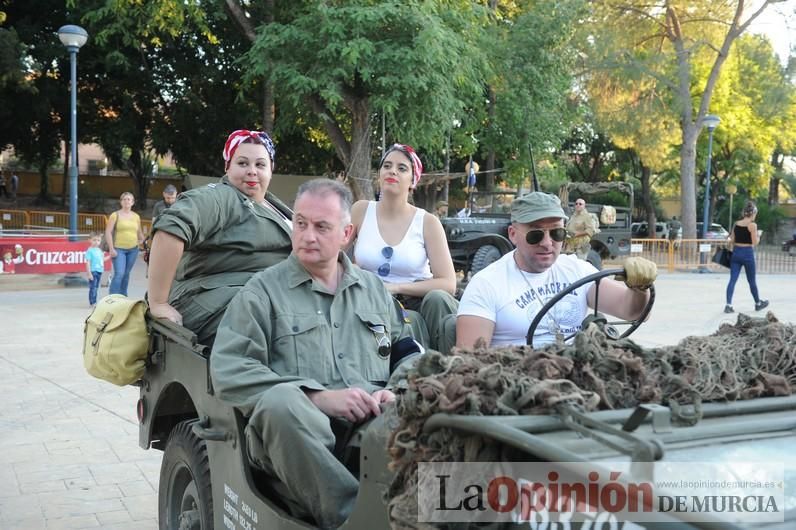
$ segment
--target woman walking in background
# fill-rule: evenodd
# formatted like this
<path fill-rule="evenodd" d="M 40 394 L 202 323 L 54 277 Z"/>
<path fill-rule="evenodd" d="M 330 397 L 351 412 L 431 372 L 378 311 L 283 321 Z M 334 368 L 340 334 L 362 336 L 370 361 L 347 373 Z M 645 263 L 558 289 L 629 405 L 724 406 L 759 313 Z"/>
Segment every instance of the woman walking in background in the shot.
<path fill-rule="evenodd" d="M 760 299 L 756 282 L 756 273 L 754 248 L 758 243 L 758 231 L 755 221 L 758 211 L 756 205 L 750 201 L 746 203 L 742 213 L 743 217 L 733 225 L 730 235 L 730 245 L 733 252 L 730 267 L 730 277 L 726 292 L 726 303 L 724 313 L 733 313 L 732 300 L 735 286 L 742 267 L 744 268 L 751 292 L 755 302 L 755 310 L 760 311 L 769 305 L 769 301 Z"/>
<path fill-rule="evenodd" d="M 131 192 L 123 192 L 120 197 L 121 208 L 110 215 L 105 231 L 105 237 L 113 265 L 113 276 L 109 289 L 109 294 L 121 294 L 127 296 L 128 292 L 129 277 L 136 260 L 139 250 L 139 246 L 145 240 L 139 215 L 131 210 L 136 200 Z"/>

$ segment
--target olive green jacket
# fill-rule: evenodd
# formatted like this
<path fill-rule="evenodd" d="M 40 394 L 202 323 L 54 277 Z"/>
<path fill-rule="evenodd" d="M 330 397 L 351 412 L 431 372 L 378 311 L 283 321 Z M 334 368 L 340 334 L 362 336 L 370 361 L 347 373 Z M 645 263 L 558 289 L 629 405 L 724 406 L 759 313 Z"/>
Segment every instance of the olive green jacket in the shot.
<path fill-rule="evenodd" d="M 391 344 L 410 335 L 410 330 L 399 313 L 390 295 L 378 277 L 357 267 L 341 251 L 339 259 L 345 269 L 336 294 L 329 294 L 321 284 L 315 282 L 294 256 L 254 276 L 230 303 L 220 324 L 210 359 L 211 374 L 214 387 L 221 399 L 249 414 L 262 393 L 278 384 L 289 383 L 313 390 L 359 387 L 370 393 L 385 387 L 389 378 L 389 357 Z"/>
<path fill-rule="evenodd" d="M 153 233 L 162 230 L 185 242 L 185 250 L 179 264 L 168 301 L 183 314 L 186 327 L 192 329 L 207 319 L 220 315 L 237 292 L 255 273 L 284 260 L 291 252 L 290 228 L 280 216 L 270 208 L 254 202 L 236 188 L 225 177 L 217 183 L 184 192 L 172 206 L 159 214 L 153 227 Z M 270 203 L 290 215 L 289 209 L 270 193 L 266 196 Z M 190 307 L 199 303 L 201 307 Z"/>

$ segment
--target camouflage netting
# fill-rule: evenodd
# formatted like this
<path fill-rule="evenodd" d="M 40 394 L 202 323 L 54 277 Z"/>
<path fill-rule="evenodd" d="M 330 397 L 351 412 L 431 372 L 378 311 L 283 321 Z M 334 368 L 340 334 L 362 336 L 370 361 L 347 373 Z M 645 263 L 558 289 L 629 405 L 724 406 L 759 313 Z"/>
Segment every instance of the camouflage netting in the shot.
<path fill-rule="evenodd" d="M 659 403 L 671 407 L 673 421 L 688 424 L 696 423 L 701 415 L 701 403 L 707 401 L 729 401 L 767 396 L 790 395 L 796 385 L 796 327 L 778 321 L 770 312 L 764 319 L 740 315 L 735 325 L 725 324 L 713 335 L 705 337 L 688 337 L 675 346 L 647 350 L 629 340 L 610 341 L 594 326 L 579 334 L 572 345 L 556 344 L 537 351 L 522 347 L 496 349 L 454 350 L 448 356 L 433 352 L 426 355 L 408 375 L 408 388 L 399 396 L 397 410 L 399 422 L 390 439 L 391 468 L 397 472 L 387 494 L 392 528 L 422 528 L 417 521 L 417 462 L 450 461 L 496 461 L 501 459 L 500 447 L 480 437 L 459 435 L 447 428 L 429 434 L 422 433 L 425 420 L 437 412 L 471 415 L 518 415 L 551 413 L 561 403 L 572 404 L 584 411 L 631 408 L 641 403 Z"/>

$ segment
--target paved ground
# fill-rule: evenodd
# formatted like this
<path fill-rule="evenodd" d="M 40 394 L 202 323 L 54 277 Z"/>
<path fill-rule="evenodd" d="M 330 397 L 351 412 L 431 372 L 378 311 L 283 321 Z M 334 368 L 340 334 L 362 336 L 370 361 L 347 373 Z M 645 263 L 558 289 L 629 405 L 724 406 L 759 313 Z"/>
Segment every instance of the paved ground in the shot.
<path fill-rule="evenodd" d="M 22 530 L 99 528 L 108 529 L 157 529 L 157 484 L 161 453 L 141 450 L 137 444 L 136 387 L 119 388 L 92 378 L 83 371 L 81 355 L 82 323 L 88 313 L 87 290 L 80 288 L 33 289 L 33 282 L 15 284 L 7 276 L 0 284 L 0 396 L 0 529 Z M 712 333 L 722 322 L 734 322 L 735 316 L 722 313 L 727 274 L 663 273 L 657 282 L 658 300 L 650 321 L 637 331 L 636 338 L 647 346 L 671 344 L 688 335 Z M 782 320 L 796 323 L 796 275 L 761 275 L 758 280 L 763 297 L 771 301 L 770 310 Z M 743 277 L 736 288 L 735 309 L 752 312 L 753 302 Z M 142 297 L 144 293 L 144 264 L 140 261 L 135 270 L 130 296 Z"/>

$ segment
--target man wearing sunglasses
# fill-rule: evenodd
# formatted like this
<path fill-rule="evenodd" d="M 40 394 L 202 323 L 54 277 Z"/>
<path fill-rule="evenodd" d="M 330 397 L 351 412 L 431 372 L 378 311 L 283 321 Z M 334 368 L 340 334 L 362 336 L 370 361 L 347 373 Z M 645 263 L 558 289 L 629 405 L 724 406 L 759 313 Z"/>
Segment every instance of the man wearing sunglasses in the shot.
<path fill-rule="evenodd" d="M 572 255 L 560 255 L 567 233 L 563 223 L 568 219 L 557 196 L 540 192 L 532 192 L 516 199 L 511 204 L 511 224 L 507 232 L 516 249 L 476 274 L 468 284 L 461 300 L 456 321 L 456 343 L 457 347 L 472 348 L 480 340 L 493 347 L 525 344 L 529 326 L 540 309 L 554 296 L 572 283 L 597 271 L 591 264 Z M 649 288 L 657 274 L 656 264 L 641 258 L 628 258 L 625 262 L 625 282 L 605 278 L 600 284 L 599 311 L 624 319 L 638 318 L 649 298 Z M 553 343 L 558 335 L 568 336 L 580 330 L 582 321 L 595 301 L 595 287 L 593 283 L 583 286 L 557 303 L 537 327 L 534 337 L 534 346 Z"/>
<path fill-rule="evenodd" d="M 582 197 L 575 200 L 575 212 L 567 222 L 566 227 L 569 236 L 565 242 L 564 252 L 568 254 L 575 253 L 579 259 L 586 260 L 590 247 L 590 240 L 599 230 L 597 220 L 587 211 L 585 201 Z"/>

